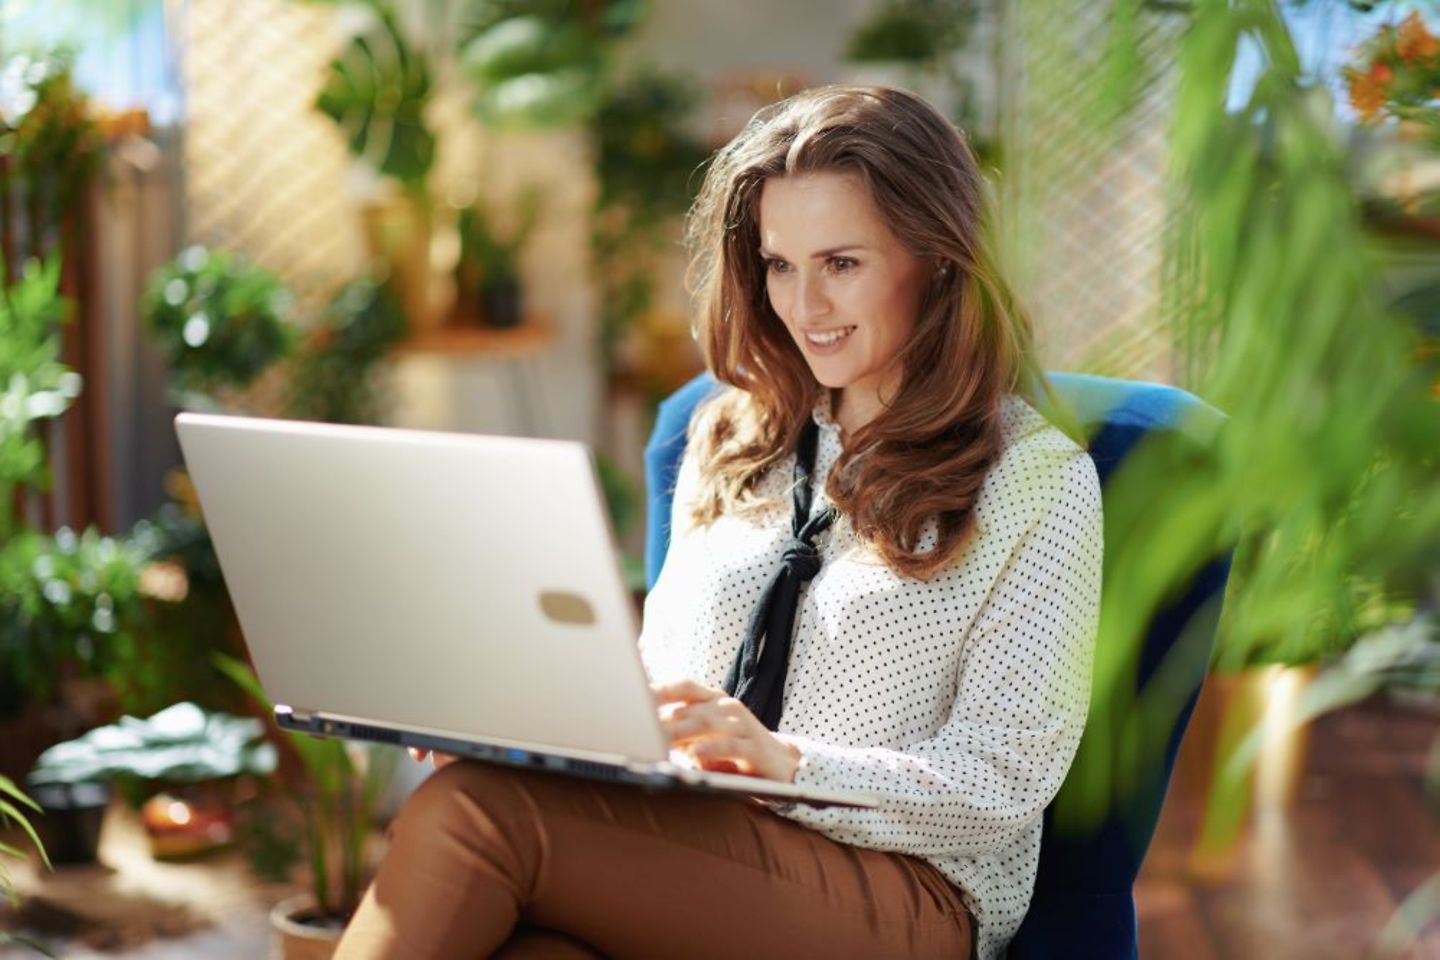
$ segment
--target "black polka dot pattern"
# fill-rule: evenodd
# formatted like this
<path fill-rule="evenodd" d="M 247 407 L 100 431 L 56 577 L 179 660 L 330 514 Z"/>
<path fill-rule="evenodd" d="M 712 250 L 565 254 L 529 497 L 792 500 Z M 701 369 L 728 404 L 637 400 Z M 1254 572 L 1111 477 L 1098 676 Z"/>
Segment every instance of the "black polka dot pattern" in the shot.
<path fill-rule="evenodd" d="M 1102 536 L 1100 486 L 1091 458 L 1021 399 L 1008 396 L 1003 409 L 1004 451 L 986 479 L 976 508 L 977 532 L 964 553 L 931 582 L 892 573 L 842 516 L 818 541 L 824 564 L 801 598 L 779 732 L 803 752 L 796 782 L 869 791 L 883 798 L 875 810 L 819 809 L 777 804 L 776 811 L 842 842 L 928 859 L 961 889 L 977 920 L 979 957 L 1000 957 L 1027 910 L 1035 881 L 1043 810 L 1058 790 L 1076 751 L 1086 715 L 1101 584 Z M 762 587 L 779 562 L 788 533 L 790 460 L 779 464 L 760 484 L 776 505 L 756 517 L 727 517 L 700 529 L 689 518 L 699 472 L 688 449 L 677 478 L 670 549 L 645 609 L 640 652 L 654 681 L 690 678 L 721 687 Z M 822 483 L 842 449 L 827 399 L 814 410 L 821 430 L 816 469 L 816 510 L 827 504 Z M 933 528 L 920 545 L 934 545 Z"/>

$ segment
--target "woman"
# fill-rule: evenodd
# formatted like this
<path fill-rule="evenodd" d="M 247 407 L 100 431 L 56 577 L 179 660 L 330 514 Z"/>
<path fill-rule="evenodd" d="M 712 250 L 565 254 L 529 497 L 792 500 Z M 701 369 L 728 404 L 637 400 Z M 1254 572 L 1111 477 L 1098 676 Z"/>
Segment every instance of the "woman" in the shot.
<path fill-rule="evenodd" d="M 603 956 L 628 957 L 998 957 L 1022 920 L 1034 885 L 1043 810 L 1060 786 L 1083 731 L 1100 586 L 1101 517 L 1098 479 L 1088 457 L 1019 396 L 1037 388 L 1028 327 L 991 262 L 982 237 L 982 180 L 956 129 L 915 95 L 874 87 L 814 89 L 761 112 L 714 160 L 687 225 L 700 340 L 709 368 L 728 388 L 698 410 L 678 476 L 667 563 L 646 603 L 640 647 L 672 744 L 707 769 L 870 791 L 882 799 L 877 809 L 817 808 L 685 793 L 660 794 L 469 763 L 449 764 L 415 793 L 392 827 L 392 849 L 342 944 L 341 957 Z"/>

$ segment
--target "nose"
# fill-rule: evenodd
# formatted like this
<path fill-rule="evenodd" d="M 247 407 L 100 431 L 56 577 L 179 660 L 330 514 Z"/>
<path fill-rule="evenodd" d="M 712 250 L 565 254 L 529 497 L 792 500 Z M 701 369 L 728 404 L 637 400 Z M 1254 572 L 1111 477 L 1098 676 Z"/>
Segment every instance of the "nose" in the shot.
<path fill-rule="evenodd" d="M 807 277 L 802 274 L 797 281 L 794 317 L 797 322 L 805 323 L 828 314 L 829 304 L 819 277 Z"/>

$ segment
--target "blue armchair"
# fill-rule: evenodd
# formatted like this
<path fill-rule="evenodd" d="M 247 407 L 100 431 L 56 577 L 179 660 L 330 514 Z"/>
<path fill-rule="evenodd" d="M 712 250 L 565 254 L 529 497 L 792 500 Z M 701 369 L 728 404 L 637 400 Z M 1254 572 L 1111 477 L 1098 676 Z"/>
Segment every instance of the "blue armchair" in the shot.
<path fill-rule="evenodd" d="M 1117 960 L 1139 956 L 1133 885 L 1154 831 L 1178 748 L 1205 676 L 1219 604 L 1229 572 L 1229 557 L 1218 558 L 1202 570 L 1183 594 L 1152 620 L 1137 661 L 1136 690 L 1145 686 L 1162 663 L 1168 662 L 1167 684 L 1173 683 L 1178 663 L 1184 680 L 1173 687 L 1184 702 L 1174 705 L 1177 717 L 1163 757 L 1163 768 L 1150 771 L 1136 797 L 1107 815 L 1095 830 L 1070 835 L 1056 828 L 1053 808 L 1046 810 L 1035 894 L 1025 921 L 1009 949 L 1011 960 L 1054 958 Z M 1108 478 L 1140 439 L 1156 433 L 1187 433 L 1194 425 L 1213 422 L 1220 414 L 1189 393 L 1169 386 L 1074 374 L 1049 374 L 1050 384 L 1079 419 L 1108 500 Z M 715 381 L 703 373 L 662 402 L 646 453 L 648 524 L 645 562 L 647 585 L 653 585 L 667 552 L 673 486 L 691 415 L 698 403 L 716 388 Z"/>

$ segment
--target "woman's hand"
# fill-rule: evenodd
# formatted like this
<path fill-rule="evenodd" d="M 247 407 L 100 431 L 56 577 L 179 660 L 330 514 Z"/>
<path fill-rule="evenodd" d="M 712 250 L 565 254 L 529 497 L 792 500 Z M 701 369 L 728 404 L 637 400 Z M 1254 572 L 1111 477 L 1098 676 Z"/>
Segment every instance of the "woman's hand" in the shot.
<path fill-rule="evenodd" d="M 799 749 L 779 738 L 765 727 L 742 702 L 723 691 L 708 687 L 690 679 L 651 686 L 659 708 L 661 722 L 674 746 L 693 756 L 702 770 L 736 773 L 792 783 L 801 758 Z"/>

